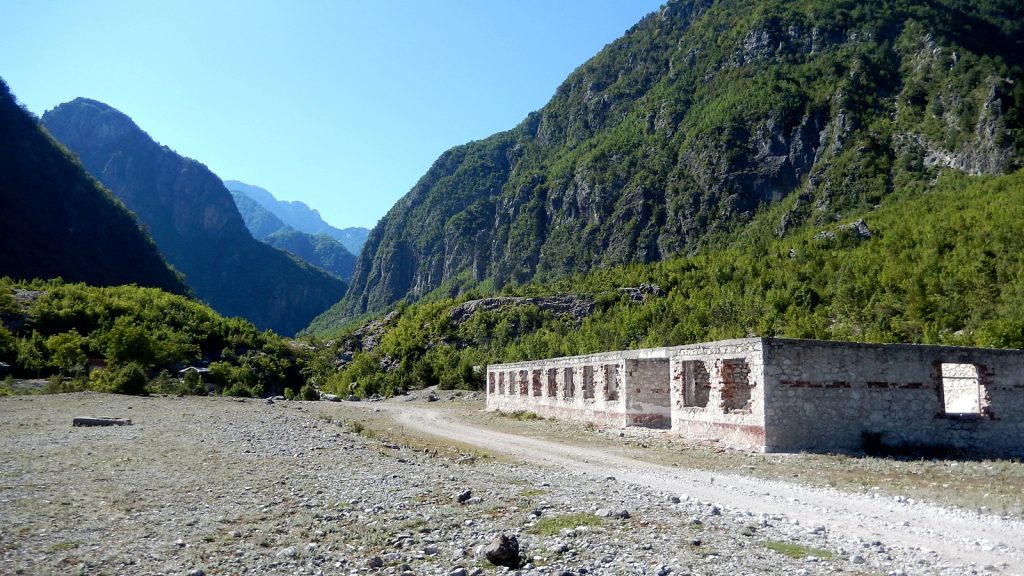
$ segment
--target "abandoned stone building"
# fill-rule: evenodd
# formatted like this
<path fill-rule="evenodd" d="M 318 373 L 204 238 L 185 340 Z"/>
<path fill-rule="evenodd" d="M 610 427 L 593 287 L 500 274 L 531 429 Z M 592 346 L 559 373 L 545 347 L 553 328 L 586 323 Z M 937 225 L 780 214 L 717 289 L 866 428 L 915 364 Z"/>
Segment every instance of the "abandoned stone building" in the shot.
<path fill-rule="evenodd" d="M 771 338 L 748 338 L 675 347 L 626 351 L 488 366 L 487 373 L 487 410 L 527 411 L 546 417 L 590 422 L 603 427 L 643 426 L 665 428 L 689 438 L 715 440 L 732 447 L 770 452 L 823 451 L 859 451 L 870 442 L 893 448 L 904 447 L 948 448 L 976 454 L 1024 455 L 1024 351 L 923 345 L 874 344 Z"/>

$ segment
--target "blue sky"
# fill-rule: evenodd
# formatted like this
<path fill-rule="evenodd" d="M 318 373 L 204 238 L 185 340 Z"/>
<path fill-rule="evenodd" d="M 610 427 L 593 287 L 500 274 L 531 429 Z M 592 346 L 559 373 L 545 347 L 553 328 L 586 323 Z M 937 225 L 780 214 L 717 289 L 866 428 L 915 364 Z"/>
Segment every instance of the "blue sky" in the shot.
<path fill-rule="evenodd" d="M 268 189 L 280 199 L 303 200 L 336 226 L 373 226 L 447 148 L 510 128 L 548 101 L 563 78 L 659 5 L 659 0 L 272 0 L 168 0 L 0 0 L 0 73 L 20 101 L 37 114 L 81 95 L 102 101 L 128 114 L 157 141 L 208 166 L 223 179 L 236 179 Z"/>

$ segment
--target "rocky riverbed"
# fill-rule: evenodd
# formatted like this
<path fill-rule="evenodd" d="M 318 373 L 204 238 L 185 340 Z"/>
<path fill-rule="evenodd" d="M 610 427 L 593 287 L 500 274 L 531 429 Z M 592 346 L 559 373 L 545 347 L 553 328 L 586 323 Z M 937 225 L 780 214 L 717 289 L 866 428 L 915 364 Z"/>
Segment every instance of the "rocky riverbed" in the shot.
<path fill-rule="evenodd" d="M 0 574 L 442 574 L 675 574 L 679 575 L 794 574 L 925 574 L 1014 573 L 1008 567 L 952 564 L 925 548 L 908 548 L 831 533 L 825 524 L 798 522 L 782 514 L 758 514 L 678 493 L 663 493 L 611 477 L 596 477 L 565 468 L 519 464 L 428 443 L 397 443 L 348 418 L 337 404 L 185 397 L 127 397 L 87 394 L 0 398 Z M 493 565 L 485 552 L 499 534 L 514 538 L 520 548 L 513 567 Z M 132 426 L 72 428 L 75 416 L 131 418 Z"/>

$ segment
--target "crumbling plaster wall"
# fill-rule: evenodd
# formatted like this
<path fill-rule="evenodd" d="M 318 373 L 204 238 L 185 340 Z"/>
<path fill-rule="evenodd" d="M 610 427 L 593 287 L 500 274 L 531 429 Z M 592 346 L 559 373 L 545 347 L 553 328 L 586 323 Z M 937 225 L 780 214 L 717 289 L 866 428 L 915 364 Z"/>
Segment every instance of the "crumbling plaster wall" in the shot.
<path fill-rule="evenodd" d="M 1015 455 L 1024 453 L 1024 351 L 912 345 L 872 344 L 765 338 L 751 338 L 673 347 L 488 366 L 487 409 L 508 411 L 525 410 L 547 417 L 593 423 L 606 428 L 633 425 L 668 427 L 685 438 L 715 440 L 732 447 L 771 451 L 856 451 L 865 448 L 865 438 L 890 446 L 946 446 L 978 454 Z"/>
<path fill-rule="evenodd" d="M 627 425 L 623 398 L 627 396 L 624 383 L 625 373 L 625 359 L 620 352 L 577 357 L 557 358 L 534 362 L 524 362 L 489 366 L 487 376 L 487 409 L 507 412 L 530 411 L 540 416 L 575 421 L 590 422 L 603 427 L 623 427 Z M 511 379 L 516 385 L 507 386 Z"/>
<path fill-rule="evenodd" d="M 867 436 L 890 447 L 911 446 L 944 446 L 979 454 L 1019 454 L 1024 452 L 1024 354 L 1020 351 L 936 346 L 846 343 L 804 340 L 768 339 L 763 342 L 766 451 L 861 450 Z M 961 378 L 964 365 L 976 365 L 981 396 L 977 414 L 949 414 L 943 400 L 943 363 Z M 958 394 L 963 394 L 961 383 L 953 382 Z"/>
<path fill-rule="evenodd" d="M 672 430 L 687 438 L 719 441 L 728 446 L 760 450 L 764 444 L 765 435 L 762 342 L 759 338 L 749 338 L 691 345 L 668 349 L 671 360 L 671 422 Z"/>

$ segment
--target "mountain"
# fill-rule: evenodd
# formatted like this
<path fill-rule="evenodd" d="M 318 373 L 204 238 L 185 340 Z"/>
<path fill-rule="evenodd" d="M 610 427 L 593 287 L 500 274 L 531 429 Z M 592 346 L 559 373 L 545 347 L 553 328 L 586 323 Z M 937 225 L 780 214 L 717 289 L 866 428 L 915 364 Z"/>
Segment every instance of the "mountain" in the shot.
<path fill-rule="evenodd" d="M 297 231 L 287 227 L 264 238 L 264 242 L 274 247 L 288 252 L 308 263 L 344 280 L 350 279 L 353 271 L 356 259 L 337 239 L 323 233 L 313 235 Z"/>
<path fill-rule="evenodd" d="M 805 0 L 794 2 L 779 0 L 674 0 L 648 16 L 571 74 L 547 104 L 511 130 L 448 150 L 373 229 L 360 256 L 348 295 L 330 314 L 340 322 L 439 290 L 447 294 L 548 280 L 621 264 L 647 263 L 704 250 L 724 234 L 738 233 L 758 212 L 777 204 L 785 206 L 776 225 L 780 237 L 803 222 L 826 223 L 877 204 L 898 185 L 929 186 L 940 169 L 951 168 L 970 174 L 1000 174 L 1019 166 L 1024 155 L 1024 5 L 1015 1 Z"/>
<path fill-rule="evenodd" d="M 489 364 L 756 336 L 1013 348 L 1024 348 L 1024 193 L 1024 168 L 1005 176 L 972 176 L 946 169 L 929 188 L 900 184 L 877 205 L 857 210 L 841 222 L 803 222 L 779 237 L 776 226 L 788 207 L 780 203 L 759 212 L 740 233 L 727 243 L 691 256 L 677 256 L 653 263 L 604 268 L 547 283 L 508 287 L 498 298 L 438 297 L 400 306 L 356 330 L 327 331 L 332 345 L 323 347 L 315 377 L 330 393 L 370 395 L 437 384 L 442 388 L 480 388 L 483 376 L 472 367 Z M 316 320 L 310 331 L 326 325 L 327 313 Z"/>
<path fill-rule="evenodd" d="M 0 79 L 0 205 L 0 227 L 4 236 L 0 252 L 0 275 L 16 279 L 57 278 L 99 286 L 131 284 L 160 288 L 180 294 L 189 292 L 180 277 L 170 269 L 153 242 L 138 226 L 135 218 L 122 203 L 86 172 L 74 157 L 40 128 L 35 118 L 20 107 L 4 81 Z"/>
<path fill-rule="evenodd" d="M 299 201 L 280 201 L 265 189 L 234 180 L 224 180 L 225 186 L 233 192 L 240 192 L 252 199 L 268 210 L 286 224 L 295 230 L 309 234 L 327 234 L 340 242 L 353 254 L 359 254 L 369 232 L 366 228 L 353 227 L 344 229 L 336 228 L 323 221 L 318 211 Z"/>
<path fill-rule="evenodd" d="M 340 297 L 347 288 L 343 282 L 258 241 L 249 234 L 231 196 L 219 178 L 200 162 L 183 157 L 154 141 L 126 115 L 105 104 L 80 97 L 43 114 L 42 122 L 52 135 L 79 156 L 83 165 L 137 214 L 169 261 L 183 273 L 196 294 L 223 315 L 244 317 L 261 329 L 270 329 L 282 334 L 293 334 Z"/>
<path fill-rule="evenodd" d="M 244 193 L 233 190 L 229 190 L 233 199 L 246 226 L 254 238 L 261 240 L 278 231 L 289 227 L 275 215 Z"/>
<path fill-rule="evenodd" d="M 275 215 L 244 193 L 232 190 L 231 194 L 246 225 L 253 237 L 279 249 L 286 251 L 304 261 L 346 281 L 350 280 L 353 272 L 356 258 L 342 243 L 325 233 L 311 234 L 300 232 L 287 225 Z"/>

